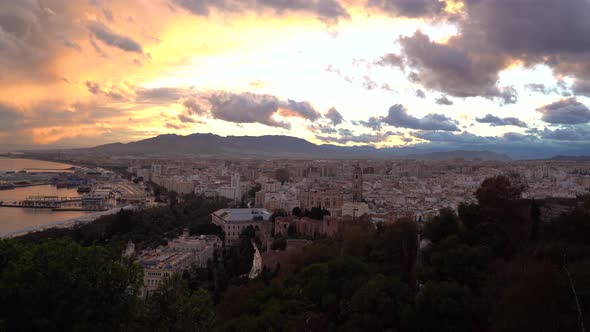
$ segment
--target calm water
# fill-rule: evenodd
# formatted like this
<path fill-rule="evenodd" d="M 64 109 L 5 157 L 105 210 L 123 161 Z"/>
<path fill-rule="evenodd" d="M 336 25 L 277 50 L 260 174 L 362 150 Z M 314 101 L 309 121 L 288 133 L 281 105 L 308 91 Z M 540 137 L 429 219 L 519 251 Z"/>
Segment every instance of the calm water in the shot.
<path fill-rule="evenodd" d="M 87 214 L 86 212 L 70 211 L 63 211 L 55 212 L 48 209 L 38 209 L 16 208 L 0 207 L 0 235 L 27 228 L 38 225 L 46 224 L 72 218 L 78 217 Z M 29 196 L 80 196 L 76 189 L 57 189 L 55 186 L 45 185 L 31 187 L 17 188 L 10 190 L 0 190 L 0 200 L 8 203 L 24 199 Z M 54 169 L 69 169 L 72 165 L 42 161 L 19 159 L 0 158 L 0 171 L 17 171 L 25 169 L 33 170 Z"/>
<path fill-rule="evenodd" d="M 6 158 L 0 157 L 0 171 L 11 171 L 30 170 L 28 171 L 42 170 L 48 172 L 55 171 L 53 172 L 66 171 L 73 165 L 71 165 L 60 163 L 45 161 L 34 160 L 26 159 Z"/>

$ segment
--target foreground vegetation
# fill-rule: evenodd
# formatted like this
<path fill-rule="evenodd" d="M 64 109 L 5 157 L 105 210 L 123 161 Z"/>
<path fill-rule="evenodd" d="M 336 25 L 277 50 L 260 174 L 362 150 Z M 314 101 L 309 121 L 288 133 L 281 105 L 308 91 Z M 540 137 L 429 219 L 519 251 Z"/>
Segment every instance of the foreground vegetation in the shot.
<path fill-rule="evenodd" d="M 239 277 L 251 267 L 252 248 L 248 245 L 255 232 L 249 228 L 242 236 L 242 244 L 225 253 L 224 259 L 214 259 L 207 269 L 195 269 L 169 279 L 154 296 L 142 301 L 136 295 L 142 273 L 136 263 L 120 257 L 125 241 L 132 239 L 142 248 L 158 246 L 187 226 L 195 233 L 220 234 L 220 230 L 209 223 L 208 214 L 226 202 L 192 196 L 170 206 L 138 212 L 124 212 L 74 230 L 54 230 L 0 243 L 0 328 L 12 331 L 40 330 L 129 331 L 359 331 L 579 331 L 590 322 L 590 214 L 588 201 L 555 219 L 543 223 L 541 203 L 518 199 L 523 188 L 508 177 L 499 176 L 485 181 L 477 192 L 478 203 L 462 204 L 457 212 L 445 210 L 421 227 L 411 220 L 401 220 L 391 225 L 352 225 L 336 237 L 319 240 L 282 262 L 277 271 L 265 271 L 258 279 L 249 281 Z"/>

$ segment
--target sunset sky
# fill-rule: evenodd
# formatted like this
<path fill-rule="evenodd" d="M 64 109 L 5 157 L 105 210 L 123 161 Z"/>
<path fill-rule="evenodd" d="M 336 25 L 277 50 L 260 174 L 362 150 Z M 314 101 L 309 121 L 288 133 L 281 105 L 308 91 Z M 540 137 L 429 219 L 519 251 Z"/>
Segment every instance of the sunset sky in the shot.
<path fill-rule="evenodd" d="M 77 147 L 138 140 L 162 134 L 214 133 L 220 135 L 291 135 L 319 144 L 394 146 L 425 146 L 459 149 L 485 148 L 491 146 L 556 152 L 587 147 L 590 142 L 590 0 L 287 0 L 0 0 L 0 145 L 7 147 Z"/>

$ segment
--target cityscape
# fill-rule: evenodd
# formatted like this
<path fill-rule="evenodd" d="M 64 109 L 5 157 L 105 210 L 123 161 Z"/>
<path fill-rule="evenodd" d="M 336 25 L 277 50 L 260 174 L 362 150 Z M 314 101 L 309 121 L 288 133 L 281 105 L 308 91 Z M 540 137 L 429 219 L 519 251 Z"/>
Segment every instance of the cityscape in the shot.
<path fill-rule="evenodd" d="M 275 331 L 494 332 L 585 332 L 590 321 L 590 0 L 0 0 L 0 332 L 24 331 L 223 332 Z"/>

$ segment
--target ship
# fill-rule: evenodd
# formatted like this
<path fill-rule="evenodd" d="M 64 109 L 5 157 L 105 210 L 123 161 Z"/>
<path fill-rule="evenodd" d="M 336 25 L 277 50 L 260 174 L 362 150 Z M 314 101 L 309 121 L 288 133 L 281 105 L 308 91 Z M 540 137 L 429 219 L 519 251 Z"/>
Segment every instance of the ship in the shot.
<path fill-rule="evenodd" d="M 8 190 L 13 189 L 16 187 L 12 184 L 0 184 L 0 190 Z"/>
<path fill-rule="evenodd" d="M 80 186 L 77 190 L 78 193 L 87 193 L 91 192 L 92 188 L 89 186 Z"/>

